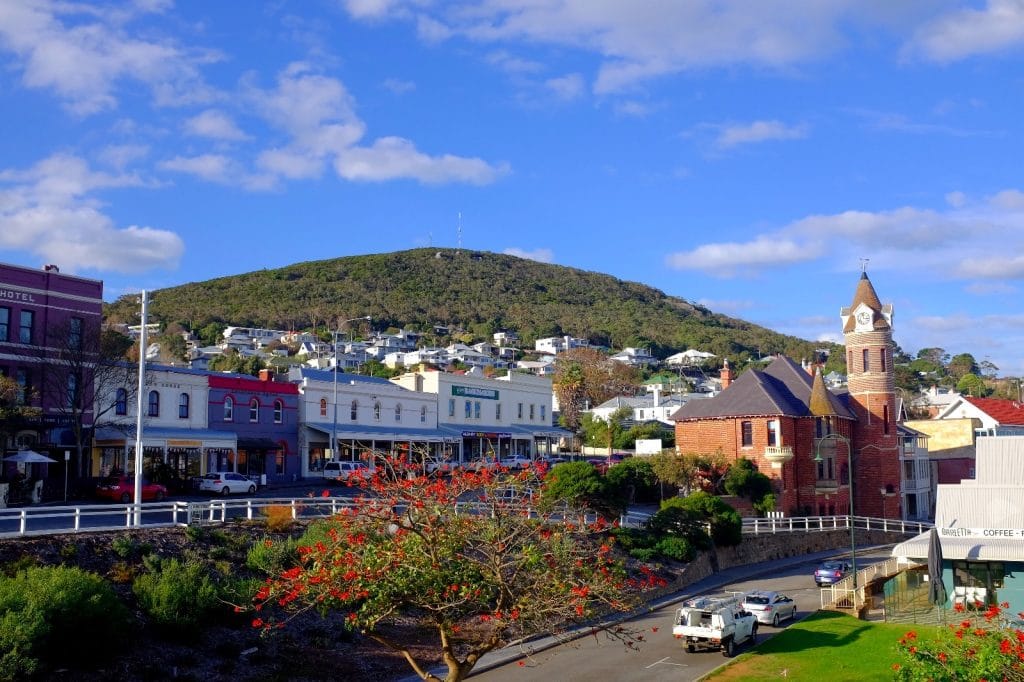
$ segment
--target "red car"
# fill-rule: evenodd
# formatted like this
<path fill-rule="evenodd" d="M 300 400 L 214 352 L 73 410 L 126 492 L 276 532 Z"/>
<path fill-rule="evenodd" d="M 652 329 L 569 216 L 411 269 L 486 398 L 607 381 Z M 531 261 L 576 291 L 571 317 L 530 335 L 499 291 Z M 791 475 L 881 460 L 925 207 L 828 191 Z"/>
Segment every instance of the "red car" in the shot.
<path fill-rule="evenodd" d="M 96 493 L 98 497 L 116 502 L 127 503 L 133 502 L 135 483 L 134 477 L 125 475 L 106 477 L 97 484 Z M 144 479 L 142 483 L 142 501 L 163 501 L 167 496 L 167 488 L 161 484 L 151 483 Z"/>

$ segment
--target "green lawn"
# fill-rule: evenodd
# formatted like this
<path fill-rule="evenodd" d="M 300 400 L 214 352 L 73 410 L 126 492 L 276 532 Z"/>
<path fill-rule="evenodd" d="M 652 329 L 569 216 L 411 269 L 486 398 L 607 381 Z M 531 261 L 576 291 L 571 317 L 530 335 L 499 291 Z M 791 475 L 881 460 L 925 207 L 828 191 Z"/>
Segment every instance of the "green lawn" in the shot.
<path fill-rule="evenodd" d="M 785 679 L 836 682 L 892 679 L 891 665 L 898 660 L 895 650 L 897 640 L 909 630 L 917 630 L 921 636 L 936 629 L 928 626 L 861 621 L 840 613 L 822 611 L 789 626 L 781 633 L 760 645 L 754 650 L 737 657 L 732 663 L 702 679 L 718 682 L 741 680 L 764 680 Z"/>

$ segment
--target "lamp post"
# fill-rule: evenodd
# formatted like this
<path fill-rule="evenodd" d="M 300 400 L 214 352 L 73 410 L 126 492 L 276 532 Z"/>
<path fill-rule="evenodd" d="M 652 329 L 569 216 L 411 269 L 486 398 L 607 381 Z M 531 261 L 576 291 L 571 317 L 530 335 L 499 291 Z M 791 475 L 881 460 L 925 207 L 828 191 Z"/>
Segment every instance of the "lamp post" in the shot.
<path fill-rule="evenodd" d="M 823 462 L 820 453 L 821 445 L 828 440 L 839 440 L 846 444 L 848 455 L 849 503 L 849 518 L 851 554 L 851 567 L 853 579 L 853 591 L 854 609 L 857 609 L 857 573 L 854 516 L 854 474 L 852 464 L 852 447 L 850 439 L 838 433 L 829 433 L 816 441 L 814 462 Z"/>
<path fill-rule="evenodd" d="M 334 357 L 333 378 L 333 402 L 332 437 L 330 445 L 330 460 L 336 459 L 337 433 L 338 379 L 338 336 L 340 333 L 340 327 L 345 324 L 356 321 L 370 321 L 371 317 L 368 315 L 339 321 L 333 334 L 333 353 Z"/>

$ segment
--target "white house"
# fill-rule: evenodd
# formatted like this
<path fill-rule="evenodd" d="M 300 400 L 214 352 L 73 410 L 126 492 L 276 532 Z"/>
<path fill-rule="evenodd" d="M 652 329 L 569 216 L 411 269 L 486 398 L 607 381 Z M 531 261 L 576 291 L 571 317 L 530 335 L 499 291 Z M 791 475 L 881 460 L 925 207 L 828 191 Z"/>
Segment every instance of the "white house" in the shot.
<path fill-rule="evenodd" d="M 557 337 L 548 337 L 535 340 L 535 349 L 537 352 L 554 355 L 560 352 L 576 348 L 589 347 L 589 340 L 576 338 L 568 335 Z"/>
<path fill-rule="evenodd" d="M 700 365 L 712 358 L 716 357 L 714 353 L 700 351 L 695 349 L 687 349 L 689 350 L 674 354 L 665 359 L 665 364 L 671 366 L 695 366 Z"/>
<path fill-rule="evenodd" d="M 649 353 L 649 349 L 644 349 L 631 347 L 627 347 L 618 353 L 611 355 L 609 359 L 631 366 L 638 367 L 644 367 L 658 363 L 658 359 Z"/>

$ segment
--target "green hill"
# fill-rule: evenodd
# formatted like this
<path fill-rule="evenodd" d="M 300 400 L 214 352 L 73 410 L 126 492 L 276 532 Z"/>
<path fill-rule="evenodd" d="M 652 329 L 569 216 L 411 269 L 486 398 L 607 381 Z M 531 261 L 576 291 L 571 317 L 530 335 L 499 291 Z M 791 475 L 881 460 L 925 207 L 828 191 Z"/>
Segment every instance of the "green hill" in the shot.
<path fill-rule="evenodd" d="M 500 254 L 448 249 L 428 248 L 309 262 L 182 285 L 153 292 L 149 311 L 152 319 L 198 329 L 210 323 L 285 329 L 324 328 L 341 319 L 372 315 L 374 328 L 403 327 L 428 333 L 438 324 L 463 333 L 462 338 L 488 341 L 494 331 L 508 330 L 518 332 L 523 348 L 531 348 L 533 339 L 568 334 L 613 348 L 646 347 L 660 358 L 691 347 L 740 360 L 780 352 L 795 358 L 810 357 L 816 344 L 722 315 L 640 283 L 623 281 L 607 275 Z M 105 307 L 108 321 L 138 322 L 139 311 L 135 296 L 126 296 Z"/>

